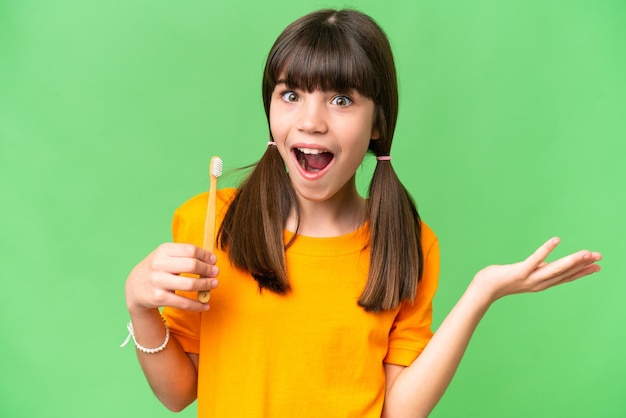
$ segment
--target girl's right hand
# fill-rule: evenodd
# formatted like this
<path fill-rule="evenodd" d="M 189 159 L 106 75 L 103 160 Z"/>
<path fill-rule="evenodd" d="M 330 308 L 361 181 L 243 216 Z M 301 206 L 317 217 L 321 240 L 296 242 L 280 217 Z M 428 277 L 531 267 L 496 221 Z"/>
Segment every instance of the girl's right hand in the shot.
<path fill-rule="evenodd" d="M 127 307 L 129 312 L 137 314 L 164 306 L 168 306 L 186 310 L 202 312 L 208 310 L 209 306 L 196 300 L 175 294 L 175 290 L 194 292 L 214 289 L 217 285 L 216 277 L 219 271 L 215 265 L 216 261 L 215 255 L 203 249 L 190 244 L 174 243 L 164 243 L 159 246 L 147 257 L 133 268 L 127 279 L 125 288 Z M 199 278 L 182 277 L 180 273 L 197 274 Z"/>

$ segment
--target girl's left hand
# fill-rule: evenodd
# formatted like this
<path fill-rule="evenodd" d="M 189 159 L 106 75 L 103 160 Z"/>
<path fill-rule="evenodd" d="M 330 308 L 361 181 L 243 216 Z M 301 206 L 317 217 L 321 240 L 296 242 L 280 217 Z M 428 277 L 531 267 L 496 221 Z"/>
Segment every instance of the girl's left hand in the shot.
<path fill-rule="evenodd" d="M 489 296 L 494 301 L 507 295 L 530 292 L 538 292 L 564 283 L 570 282 L 593 273 L 600 271 L 600 266 L 595 263 L 601 260 L 601 253 L 584 250 L 576 252 L 549 263 L 544 261 L 560 242 L 560 238 L 552 238 L 545 243 L 524 261 L 507 265 L 495 265 L 487 267 L 477 273 L 472 284 L 481 287 L 483 294 Z"/>

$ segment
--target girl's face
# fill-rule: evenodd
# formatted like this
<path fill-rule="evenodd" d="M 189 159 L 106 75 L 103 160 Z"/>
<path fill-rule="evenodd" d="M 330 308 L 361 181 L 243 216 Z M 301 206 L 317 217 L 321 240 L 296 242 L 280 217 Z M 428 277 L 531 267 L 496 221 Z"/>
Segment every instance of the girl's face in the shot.
<path fill-rule="evenodd" d="M 336 198 L 344 202 L 358 197 L 355 184 L 355 173 L 366 154 L 371 139 L 376 139 L 380 135 L 373 125 L 375 106 L 373 101 L 355 91 L 346 92 L 320 91 L 307 92 L 296 88 L 289 88 L 284 81 L 279 80 L 272 94 L 270 105 L 270 127 L 273 139 L 287 167 L 291 181 L 299 198 L 314 202 L 321 202 Z"/>

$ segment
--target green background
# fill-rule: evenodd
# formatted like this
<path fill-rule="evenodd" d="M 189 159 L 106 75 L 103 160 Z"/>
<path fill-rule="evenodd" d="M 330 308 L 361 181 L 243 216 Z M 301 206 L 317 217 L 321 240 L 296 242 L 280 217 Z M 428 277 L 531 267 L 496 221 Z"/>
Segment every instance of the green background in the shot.
<path fill-rule="evenodd" d="M 551 235 L 564 239 L 557 256 L 585 247 L 604 252 L 603 273 L 541 294 L 514 296 L 495 304 L 480 326 L 453 382 L 432 417 L 626 417 L 625 209 L 626 203 L 626 4 L 625 0 L 324 1 L 164 1 L 0 0 L 0 268 L 0 417 L 172 417 L 154 398 L 140 370 L 131 347 L 118 348 L 126 334 L 124 282 L 129 270 L 158 244 L 169 239 L 171 213 L 182 201 L 208 188 L 207 166 L 211 155 L 221 155 L 228 170 L 253 162 L 264 152 L 267 131 L 260 95 L 260 80 L 265 56 L 277 34 L 292 20 L 317 8 L 351 6 L 371 14 L 387 31 L 396 55 L 400 79 L 401 110 L 393 152 L 393 165 L 417 201 L 422 216 L 439 235 L 442 253 L 440 289 L 435 301 L 435 325 L 439 324 L 481 266 L 520 260 Z M 361 186 L 367 181 L 373 162 L 369 158 L 358 176 Z M 178 416 L 195 417 L 195 405 Z"/>

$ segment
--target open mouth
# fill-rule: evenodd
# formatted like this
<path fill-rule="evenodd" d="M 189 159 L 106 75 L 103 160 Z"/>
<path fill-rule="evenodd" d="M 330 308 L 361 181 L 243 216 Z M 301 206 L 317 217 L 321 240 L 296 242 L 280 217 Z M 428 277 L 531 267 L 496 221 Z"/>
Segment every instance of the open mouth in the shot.
<path fill-rule="evenodd" d="M 318 149 L 306 148 L 295 148 L 294 151 L 296 158 L 299 164 L 305 171 L 313 173 L 321 172 L 323 170 L 330 164 L 334 157 L 334 155 L 330 152 Z"/>

